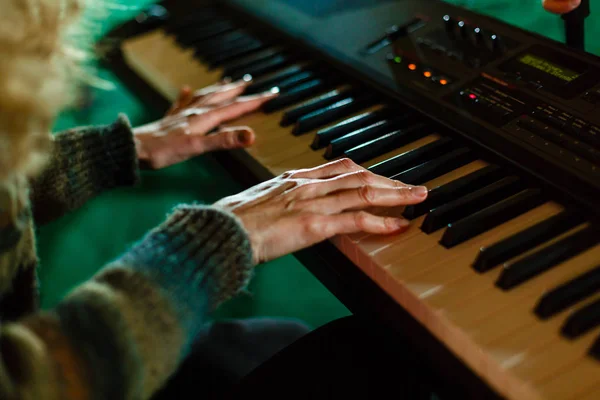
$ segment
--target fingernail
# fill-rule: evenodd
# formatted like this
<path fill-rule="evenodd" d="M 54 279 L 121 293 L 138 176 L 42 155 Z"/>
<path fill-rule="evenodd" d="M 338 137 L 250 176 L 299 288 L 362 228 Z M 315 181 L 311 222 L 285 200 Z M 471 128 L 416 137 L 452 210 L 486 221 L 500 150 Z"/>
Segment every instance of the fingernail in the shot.
<path fill-rule="evenodd" d="M 228 84 L 232 83 L 232 78 L 230 77 L 225 77 L 224 79 L 223 77 L 222 84 Z"/>
<path fill-rule="evenodd" d="M 260 96 L 265 97 L 270 97 L 280 93 L 280 91 L 279 87 L 274 87 L 269 90 L 262 93 Z"/>
<path fill-rule="evenodd" d="M 264 92 L 259 96 L 264 97 L 273 97 L 279 94 L 280 93 L 280 89 L 278 87 L 274 87 L 269 90 L 265 92 Z"/>
<path fill-rule="evenodd" d="M 411 223 L 407 220 L 403 219 L 396 219 L 396 224 L 399 229 L 402 229 L 408 227 L 410 224 Z"/>
<path fill-rule="evenodd" d="M 423 198 L 427 196 L 428 194 L 428 190 L 426 187 L 422 186 L 416 186 L 418 187 L 413 187 L 412 189 L 417 197 Z"/>
<path fill-rule="evenodd" d="M 240 131 L 238 134 L 238 141 L 243 144 L 246 144 L 250 142 L 251 138 L 251 133 L 248 131 Z"/>
<path fill-rule="evenodd" d="M 251 82 L 253 79 L 252 75 L 248 74 L 245 74 L 242 79 L 245 82 Z"/>

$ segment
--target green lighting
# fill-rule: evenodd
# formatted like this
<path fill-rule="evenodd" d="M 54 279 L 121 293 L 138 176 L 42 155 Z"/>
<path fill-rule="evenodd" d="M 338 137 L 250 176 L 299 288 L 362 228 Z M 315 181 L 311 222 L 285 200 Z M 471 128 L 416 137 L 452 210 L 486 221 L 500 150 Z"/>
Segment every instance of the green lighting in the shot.
<path fill-rule="evenodd" d="M 402 57 L 398 56 L 397 55 L 394 59 L 394 62 L 400 64 L 402 61 Z"/>

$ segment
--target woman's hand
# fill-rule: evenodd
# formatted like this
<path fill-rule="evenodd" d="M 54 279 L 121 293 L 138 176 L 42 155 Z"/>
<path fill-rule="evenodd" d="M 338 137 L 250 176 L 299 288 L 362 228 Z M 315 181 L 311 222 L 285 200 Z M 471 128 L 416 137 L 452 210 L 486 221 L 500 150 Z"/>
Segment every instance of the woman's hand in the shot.
<path fill-rule="evenodd" d="M 255 142 L 255 133 L 248 127 L 230 127 L 220 128 L 221 124 L 234 120 L 244 115 L 255 111 L 268 101 L 277 95 L 277 91 L 271 91 L 263 94 L 251 96 L 241 96 L 250 82 L 248 78 L 234 83 L 222 82 L 193 93 L 188 87 L 182 90 L 180 96 L 164 118 L 153 123 L 134 129 L 137 152 L 141 165 L 154 169 L 164 168 L 202 154 L 214 151 L 249 147 Z M 216 132 L 208 134 L 217 128 Z"/>
<path fill-rule="evenodd" d="M 374 234 L 387 234 L 398 233 L 408 228 L 409 222 L 405 219 L 388 216 L 379 216 L 364 210 L 376 207 L 395 207 L 416 204 L 425 200 L 428 194 L 426 187 L 417 187 L 376 175 L 347 159 L 343 159 L 316 168 L 289 172 L 254 187 L 240 194 L 222 199 L 214 205 L 238 215 L 249 235 L 253 250 L 254 261 L 258 263 L 265 262 L 310 246 L 339 234 L 347 234 L 361 231 Z"/>
<path fill-rule="evenodd" d="M 542 0 L 543 6 L 546 10 L 558 14 L 564 14 L 572 11 L 576 9 L 581 4 L 581 0 Z"/>

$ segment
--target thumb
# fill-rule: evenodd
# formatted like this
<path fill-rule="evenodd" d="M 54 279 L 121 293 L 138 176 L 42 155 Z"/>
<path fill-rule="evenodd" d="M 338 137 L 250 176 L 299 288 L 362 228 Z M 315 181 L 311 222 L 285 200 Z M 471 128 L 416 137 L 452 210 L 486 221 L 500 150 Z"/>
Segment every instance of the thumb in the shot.
<path fill-rule="evenodd" d="M 223 128 L 216 132 L 215 134 L 199 137 L 203 144 L 203 148 L 204 152 L 209 152 L 223 150 L 227 150 L 250 147 L 255 141 L 256 137 L 254 132 L 251 128 L 245 127 L 229 127 L 227 128 Z"/>
<path fill-rule="evenodd" d="M 177 100 L 173 103 L 171 107 L 168 111 L 166 115 L 172 115 L 179 111 L 180 109 L 184 108 L 191 103 L 194 97 L 192 91 L 190 87 L 186 85 L 181 88 Z"/>

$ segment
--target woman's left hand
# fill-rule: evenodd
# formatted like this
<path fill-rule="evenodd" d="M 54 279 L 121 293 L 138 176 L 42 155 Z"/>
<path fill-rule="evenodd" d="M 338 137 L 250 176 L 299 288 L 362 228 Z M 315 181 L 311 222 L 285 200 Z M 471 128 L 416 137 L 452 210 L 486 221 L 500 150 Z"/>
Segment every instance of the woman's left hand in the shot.
<path fill-rule="evenodd" d="M 241 96 L 251 81 L 246 79 L 234 83 L 222 82 L 195 92 L 187 88 L 182 89 L 179 99 L 174 104 L 165 117 L 158 121 L 134 129 L 137 153 L 141 165 L 153 169 L 158 169 L 170 166 L 211 151 L 224 150 L 249 147 L 255 142 L 255 135 L 250 127 L 219 127 L 223 124 L 255 111 L 268 101 L 277 96 L 277 90 L 253 96 Z M 217 128 L 215 134 L 208 134 Z"/>

